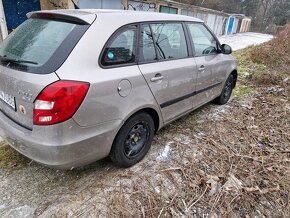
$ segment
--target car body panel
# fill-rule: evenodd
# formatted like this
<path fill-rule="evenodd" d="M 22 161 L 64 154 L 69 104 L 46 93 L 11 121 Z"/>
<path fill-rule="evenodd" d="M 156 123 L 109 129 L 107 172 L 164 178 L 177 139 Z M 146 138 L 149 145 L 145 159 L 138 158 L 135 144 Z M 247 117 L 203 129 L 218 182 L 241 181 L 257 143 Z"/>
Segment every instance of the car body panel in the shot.
<path fill-rule="evenodd" d="M 223 82 L 225 79 L 229 65 L 224 62 L 225 55 L 221 54 L 214 54 L 206 56 L 199 57 L 195 57 L 196 64 L 198 73 L 198 77 L 196 85 L 196 89 L 198 93 L 193 100 L 193 107 L 195 108 L 206 103 L 211 99 L 215 97 L 220 93 L 223 86 Z"/>
<path fill-rule="evenodd" d="M 178 115 L 192 109 L 192 98 L 190 97 L 185 98 L 182 100 L 178 99 L 191 94 L 194 90 L 194 85 L 197 74 L 196 73 L 196 68 L 195 63 L 193 58 L 184 58 L 186 59 L 171 60 L 169 65 L 169 61 L 163 61 L 154 63 L 144 64 L 138 65 L 159 105 L 163 116 L 164 122 L 167 122 Z M 163 79 L 159 81 L 150 81 L 158 74 L 163 75 Z"/>
<path fill-rule="evenodd" d="M 43 89 L 48 85 L 60 79 L 54 73 L 42 75 L 38 74 L 29 74 L 0 65 L 0 90 L 11 96 L 15 97 L 15 101 L 16 111 L 13 110 L 2 101 L 0 101 L 0 111 L 19 124 L 29 129 L 33 129 L 33 116 L 34 100 Z"/>
<path fill-rule="evenodd" d="M 85 11 L 79 10 L 44 10 L 40 11 L 37 11 L 28 13 L 26 17 L 30 18 L 36 15 L 39 15 L 43 17 L 50 17 L 52 16 L 60 18 L 66 18 L 75 21 L 82 21 L 87 24 L 92 24 L 96 18 L 96 14 Z"/>
<path fill-rule="evenodd" d="M 25 115 L 20 112 L 7 112 L 8 107 L 0 101 L 0 107 L 4 113 L 0 111 L 0 135 L 14 148 L 26 156 L 42 164 L 58 168 L 69 169 L 91 163 L 109 155 L 113 142 L 121 127 L 131 116 L 140 111 L 150 109 L 158 115 L 158 129 L 187 113 L 219 96 L 226 80 L 231 73 L 237 70 L 237 64 L 231 55 L 218 54 L 213 56 L 195 57 L 191 54 L 186 58 L 182 59 L 158 61 L 154 63 L 134 63 L 122 66 L 104 67 L 100 65 L 100 57 L 107 42 L 114 33 L 125 25 L 156 21 L 202 22 L 201 20 L 185 16 L 154 13 L 107 10 L 81 10 L 77 11 L 61 10 L 62 11 L 36 12 L 56 14 L 69 18 L 74 17 L 86 23 L 91 25 L 76 44 L 63 64 L 55 72 L 47 74 L 36 74 L 24 73 L 0 65 L 0 90 L 16 98 L 16 107 L 24 106 L 27 111 Z M 41 126 L 33 125 L 32 119 L 33 115 L 34 101 L 38 94 L 48 85 L 59 80 L 68 80 L 90 82 L 90 88 L 84 100 L 72 118 L 64 122 L 49 126 Z M 151 80 L 158 72 L 164 76 L 163 81 L 153 82 Z M 198 71 L 201 65 L 205 66 L 205 71 Z M 12 121 L 14 117 L 17 122 Z"/>
<path fill-rule="evenodd" d="M 116 120 L 108 122 L 92 127 L 82 128 L 71 119 L 63 123 L 50 126 L 35 126 L 33 131 L 28 130 L 11 121 L 9 118 L 0 112 L 0 135 L 15 149 L 24 155 L 42 164 L 56 168 L 65 169 L 70 169 L 76 167 L 85 165 L 106 157 L 109 153 L 114 139 L 122 122 L 121 120 Z"/>

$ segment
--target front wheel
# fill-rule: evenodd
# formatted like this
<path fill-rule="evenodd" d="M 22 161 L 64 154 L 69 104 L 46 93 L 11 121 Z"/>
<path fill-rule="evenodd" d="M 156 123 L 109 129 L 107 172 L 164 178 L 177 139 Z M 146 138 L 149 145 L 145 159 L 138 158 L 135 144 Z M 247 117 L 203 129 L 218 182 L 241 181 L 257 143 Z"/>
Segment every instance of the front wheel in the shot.
<path fill-rule="evenodd" d="M 152 142 L 155 130 L 154 127 L 154 122 L 152 118 L 149 114 L 143 112 L 132 116 L 122 127 L 116 137 L 113 144 L 110 155 L 111 160 L 117 165 L 123 167 L 129 167 L 133 165 L 142 160 L 149 150 Z"/>
<path fill-rule="evenodd" d="M 225 83 L 224 87 L 220 96 L 217 97 L 214 101 L 214 103 L 221 105 L 226 104 L 230 98 L 232 93 L 233 87 L 234 89 L 235 80 L 234 76 L 231 74 L 228 78 L 226 82 Z"/>

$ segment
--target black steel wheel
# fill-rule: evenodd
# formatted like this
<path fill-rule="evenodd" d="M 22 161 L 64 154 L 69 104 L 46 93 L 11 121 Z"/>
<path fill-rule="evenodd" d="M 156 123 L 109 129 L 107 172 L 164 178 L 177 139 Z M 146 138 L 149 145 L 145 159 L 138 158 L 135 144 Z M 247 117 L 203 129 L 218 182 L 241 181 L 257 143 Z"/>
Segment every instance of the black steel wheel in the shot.
<path fill-rule="evenodd" d="M 155 130 L 154 127 L 154 122 L 152 118 L 149 114 L 143 112 L 134 115 L 126 122 L 120 130 L 115 139 L 110 153 L 110 157 L 113 162 L 119 166 L 124 167 L 129 167 L 133 165 L 142 160 L 149 150 L 152 142 Z"/>
<path fill-rule="evenodd" d="M 218 104 L 222 105 L 227 103 L 229 100 L 231 96 L 233 88 L 234 88 L 235 83 L 235 79 L 233 75 L 232 74 L 228 77 L 227 81 L 226 81 L 223 89 L 221 95 L 214 100 L 215 103 Z"/>

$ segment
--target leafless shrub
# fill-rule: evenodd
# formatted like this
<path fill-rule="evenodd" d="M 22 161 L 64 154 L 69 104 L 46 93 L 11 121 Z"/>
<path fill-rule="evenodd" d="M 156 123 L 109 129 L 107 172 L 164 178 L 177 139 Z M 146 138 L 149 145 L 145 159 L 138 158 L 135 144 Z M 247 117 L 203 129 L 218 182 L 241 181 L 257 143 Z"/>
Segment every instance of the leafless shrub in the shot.
<path fill-rule="evenodd" d="M 290 75 L 290 69 L 289 71 L 290 61 L 290 24 L 289 24 L 287 25 L 286 25 L 284 30 L 279 33 L 278 34 L 274 39 L 267 43 L 266 43 L 262 46 L 255 47 L 251 52 L 251 59 L 255 62 L 264 64 L 276 70 L 279 70 Z"/>

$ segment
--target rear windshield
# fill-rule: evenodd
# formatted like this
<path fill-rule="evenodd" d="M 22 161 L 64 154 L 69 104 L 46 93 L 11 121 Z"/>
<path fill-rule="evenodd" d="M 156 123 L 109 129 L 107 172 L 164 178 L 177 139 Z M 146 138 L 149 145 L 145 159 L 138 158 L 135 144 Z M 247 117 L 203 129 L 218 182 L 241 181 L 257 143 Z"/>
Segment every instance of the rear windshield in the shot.
<path fill-rule="evenodd" d="M 9 35 L 0 45 L 0 64 L 9 67 L 18 69 L 23 71 L 42 74 L 43 73 L 50 73 L 56 70 L 64 61 L 87 28 L 86 25 L 81 25 L 62 21 L 33 18 L 27 20 Z"/>

